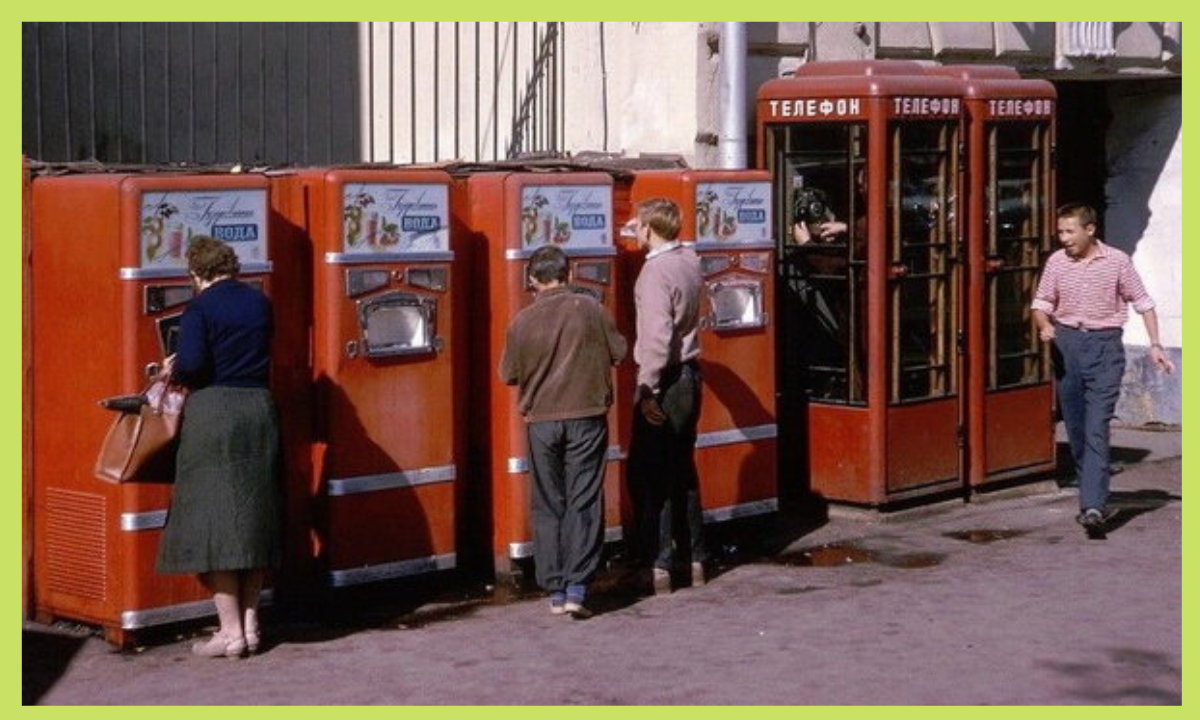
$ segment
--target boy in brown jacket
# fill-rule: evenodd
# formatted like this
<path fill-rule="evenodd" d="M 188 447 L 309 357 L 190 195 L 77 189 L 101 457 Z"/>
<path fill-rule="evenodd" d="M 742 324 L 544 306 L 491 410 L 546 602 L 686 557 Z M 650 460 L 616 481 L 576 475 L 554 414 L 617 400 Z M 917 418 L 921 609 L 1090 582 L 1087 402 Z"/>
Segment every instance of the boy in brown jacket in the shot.
<path fill-rule="evenodd" d="M 608 313 L 592 296 L 572 291 L 569 285 L 569 266 L 566 254 L 558 247 L 548 245 L 533 252 L 528 265 L 529 279 L 537 294 L 533 304 L 520 311 L 508 329 L 499 369 L 502 382 L 519 387 L 519 409 L 526 422 L 532 480 L 531 505 L 536 575 L 539 585 L 550 593 L 551 612 L 582 618 L 590 614 L 584 605 L 587 587 L 598 569 L 603 539 L 603 483 L 608 436 L 606 415 L 612 400 L 611 368 L 625 357 L 627 345 Z"/>

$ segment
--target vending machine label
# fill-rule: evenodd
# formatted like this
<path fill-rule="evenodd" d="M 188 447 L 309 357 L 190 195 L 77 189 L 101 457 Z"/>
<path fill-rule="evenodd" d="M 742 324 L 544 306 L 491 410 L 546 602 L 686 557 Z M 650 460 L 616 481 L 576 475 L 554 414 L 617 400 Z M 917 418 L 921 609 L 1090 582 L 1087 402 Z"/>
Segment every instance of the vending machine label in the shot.
<path fill-rule="evenodd" d="M 714 182 L 716 183 L 697 183 L 695 203 L 696 237 L 697 242 L 744 243 L 759 243 L 771 240 L 770 213 L 771 186 L 769 182 Z"/>
<path fill-rule="evenodd" d="M 448 187 L 440 184 L 349 183 L 344 186 L 343 205 L 343 251 L 348 254 L 449 252 Z"/>
<path fill-rule="evenodd" d="M 181 191 L 146 191 L 141 196 L 140 243 L 141 268 L 187 268 L 186 252 L 192 236 L 206 235 L 231 244 L 242 264 L 266 262 L 267 194 L 265 189 Z"/>
<path fill-rule="evenodd" d="M 530 185 L 522 188 L 520 229 L 522 248 L 529 249 L 552 244 L 567 248 L 583 248 L 610 247 L 613 243 L 611 223 L 612 213 L 612 191 L 608 185 Z"/>

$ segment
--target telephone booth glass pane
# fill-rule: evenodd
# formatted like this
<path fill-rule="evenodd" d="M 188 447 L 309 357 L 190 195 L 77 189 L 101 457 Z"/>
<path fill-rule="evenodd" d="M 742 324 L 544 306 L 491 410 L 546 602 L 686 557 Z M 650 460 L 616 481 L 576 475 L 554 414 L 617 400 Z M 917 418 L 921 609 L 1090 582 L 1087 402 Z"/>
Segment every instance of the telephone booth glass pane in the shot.
<path fill-rule="evenodd" d="M 1043 258 L 1052 246 L 1048 183 L 1049 147 L 1047 126 L 1028 123 L 1011 123 L 994 125 L 989 132 L 989 173 L 987 195 L 989 225 L 987 278 L 989 350 L 988 387 L 993 389 L 1046 382 L 1049 376 L 1049 349 L 1039 342 L 1037 330 L 1030 308 Z"/>
<path fill-rule="evenodd" d="M 806 396 L 817 402 L 864 404 L 867 393 L 867 374 L 863 370 L 866 358 L 866 128 L 865 124 L 819 123 L 777 127 L 770 130 L 769 168 L 780 184 L 775 188 L 777 234 L 780 239 L 781 391 L 792 397 Z"/>
<path fill-rule="evenodd" d="M 891 134 L 891 161 L 888 198 L 890 261 L 890 329 L 891 396 L 893 403 L 955 394 L 955 348 L 957 328 L 956 216 L 957 132 L 955 124 L 939 122 L 894 124 Z"/>

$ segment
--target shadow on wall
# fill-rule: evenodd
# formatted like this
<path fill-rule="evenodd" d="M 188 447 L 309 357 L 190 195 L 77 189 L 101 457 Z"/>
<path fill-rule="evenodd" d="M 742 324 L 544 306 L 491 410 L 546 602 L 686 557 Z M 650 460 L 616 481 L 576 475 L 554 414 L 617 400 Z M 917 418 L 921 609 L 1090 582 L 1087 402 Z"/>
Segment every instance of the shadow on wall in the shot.
<path fill-rule="evenodd" d="M 1110 84 L 1108 98 L 1112 119 L 1106 142 L 1107 168 L 1105 230 L 1104 238 L 1106 242 L 1132 255 L 1148 227 L 1151 216 L 1150 199 L 1159 183 L 1171 152 L 1180 133 L 1182 121 L 1182 88 L 1179 79 L 1151 82 L 1119 82 Z"/>
<path fill-rule="evenodd" d="M 1162 188 L 1170 188 L 1182 182 L 1181 171 L 1167 166 L 1180 135 L 1182 118 L 1182 85 L 1178 79 L 1155 81 L 1108 83 L 1108 104 L 1112 119 L 1106 138 L 1107 162 L 1105 192 L 1104 238 L 1106 242 L 1132 255 L 1144 240 L 1153 215 L 1152 199 L 1160 210 L 1173 203 L 1168 199 L 1164 202 Z M 1160 424 L 1179 425 L 1182 421 L 1182 351 L 1178 348 L 1167 348 L 1177 370 L 1170 375 L 1159 373 L 1154 367 L 1145 347 L 1126 346 L 1127 366 L 1116 414 L 1121 423 L 1132 425 Z M 1155 220 L 1155 234 L 1182 232 L 1180 228 L 1170 227 L 1170 218 Z M 1182 246 L 1179 240 L 1155 244 L 1154 253 L 1172 252 Z M 1174 172 L 1181 172 L 1179 177 L 1168 176 Z M 1160 303 L 1167 298 L 1157 297 Z"/>

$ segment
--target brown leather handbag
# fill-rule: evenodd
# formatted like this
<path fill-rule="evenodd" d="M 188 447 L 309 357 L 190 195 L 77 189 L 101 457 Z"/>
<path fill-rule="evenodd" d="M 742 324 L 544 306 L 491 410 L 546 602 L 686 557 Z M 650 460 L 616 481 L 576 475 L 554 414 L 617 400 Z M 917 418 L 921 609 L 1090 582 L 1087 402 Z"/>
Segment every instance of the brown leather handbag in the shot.
<path fill-rule="evenodd" d="M 187 392 L 182 386 L 171 384 L 170 378 L 153 381 L 142 393 L 111 397 L 100 401 L 101 405 L 118 413 L 103 442 L 93 471 L 97 478 L 110 482 L 150 481 L 169 482 L 173 480 L 177 440 L 181 425 L 183 408 Z"/>

